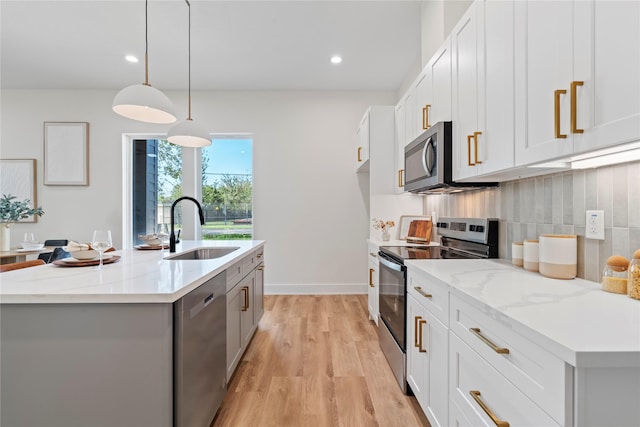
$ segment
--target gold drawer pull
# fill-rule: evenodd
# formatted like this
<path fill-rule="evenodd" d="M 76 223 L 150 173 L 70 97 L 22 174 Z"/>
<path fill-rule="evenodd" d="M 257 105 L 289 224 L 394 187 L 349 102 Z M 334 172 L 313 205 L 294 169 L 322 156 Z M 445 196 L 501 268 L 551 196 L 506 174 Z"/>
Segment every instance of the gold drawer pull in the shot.
<path fill-rule="evenodd" d="M 430 104 L 426 104 L 424 108 L 422 109 L 423 113 L 423 129 L 425 130 L 430 128 L 429 119 L 429 109 L 431 106 Z"/>
<path fill-rule="evenodd" d="M 478 131 L 473 133 L 473 137 L 475 145 L 475 165 L 480 164 L 483 162 L 479 160 L 478 159 L 478 135 L 480 135 L 483 133 Z"/>
<path fill-rule="evenodd" d="M 357 160 L 358 162 L 362 162 L 363 161 L 361 156 L 362 148 L 363 147 L 358 147 L 357 150 Z"/>
<path fill-rule="evenodd" d="M 481 334 L 481 330 L 478 328 L 470 328 L 469 330 L 497 353 L 502 354 L 509 354 L 509 349 L 507 348 L 503 348 L 499 347 L 485 337 Z"/>
<path fill-rule="evenodd" d="M 560 95 L 566 94 L 566 90 L 560 89 L 554 91 L 554 124 L 555 138 L 562 139 L 567 138 L 567 134 L 561 134 L 560 125 Z"/>
<path fill-rule="evenodd" d="M 249 288 L 247 287 L 242 287 L 240 291 L 244 293 L 244 299 L 243 304 L 244 302 L 243 308 L 242 306 L 241 311 L 247 311 L 249 307 Z"/>
<path fill-rule="evenodd" d="M 370 268 L 369 271 L 369 286 L 373 288 L 374 287 L 375 287 L 373 283 L 373 274 L 375 271 L 374 269 Z"/>
<path fill-rule="evenodd" d="M 419 338 L 419 342 L 418 344 L 419 352 L 424 353 L 428 352 L 427 351 L 427 350 L 422 348 L 423 340 L 422 342 L 423 331 L 422 326 L 427 323 L 426 320 L 420 320 L 419 323 L 419 332 L 418 330 Z"/>
<path fill-rule="evenodd" d="M 583 86 L 584 82 L 582 81 L 573 81 L 570 85 L 570 105 L 571 109 L 570 114 L 570 124 L 572 133 L 584 133 L 584 129 L 577 128 L 577 86 Z"/>
<path fill-rule="evenodd" d="M 423 291 L 421 287 L 414 287 L 415 290 L 424 297 L 427 298 L 432 298 L 432 294 L 428 294 Z"/>
<path fill-rule="evenodd" d="M 474 137 L 471 135 L 467 135 L 467 142 L 468 160 L 468 166 L 473 166 L 476 164 L 471 162 L 471 139 Z"/>
<path fill-rule="evenodd" d="M 480 397 L 481 395 L 480 391 L 476 390 L 470 390 L 470 394 L 473 398 L 483 410 L 492 420 L 497 427 L 508 427 L 511 425 L 506 421 L 500 420 L 482 400 Z"/>
<path fill-rule="evenodd" d="M 263 263 L 261 266 L 257 267 L 257 270 L 263 271 L 265 267 Z"/>
<path fill-rule="evenodd" d="M 403 181 L 404 169 L 399 169 L 398 172 L 398 187 L 403 187 Z"/>
<path fill-rule="evenodd" d="M 422 318 L 420 317 L 422 316 L 415 316 L 414 321 L 414 345 L 417 349 L 418 348 L 422 347 L 420 341 L 418 337 L 419 323 Z"/>

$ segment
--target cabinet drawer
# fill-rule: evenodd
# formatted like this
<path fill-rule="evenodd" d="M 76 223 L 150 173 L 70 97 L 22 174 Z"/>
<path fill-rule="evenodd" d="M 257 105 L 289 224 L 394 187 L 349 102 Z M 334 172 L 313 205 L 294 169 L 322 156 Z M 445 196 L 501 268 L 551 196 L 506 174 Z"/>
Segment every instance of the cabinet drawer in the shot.
<path fill-rule="evenodd" d="M 379 249 L 379 245 L 370 242 L 369 244 L 368 242 L 368 256 L 372 259 L 376 259 L 377 261 L 377 256 Z"/>
<path fill-rule="evenodd" d="M 563 425 L 570 417 L 570 398 L 565 395 L 572 382 L 572 370 L 568 369 L 564 362 L 525 338 L 511 327 L 513 322 L 491 309 L 470 304 L 455 295 L 451 295 L 449 328 L 478 354 L 558 422 Z"/>
<path fill-rule="evenodd" d="M 243 277 L 250 273 L 258 264 L 261 258 L 258 258 L 258 255 L 263 253 L 261 249 L 260 251 L 255 251 L 251 253 L 241 260 L 242 266 L 242 275 Z"/>
<path fill-rule="evenodd" d="M 498 420 L 507 422 L 512 426 L 533 426 L 537 427 L 560 426 L 552 418 L 454 334 L 450 332 L 450 408 L 452 419 L 456 417 L 455 411 L 459 409 L 474 426 L 493 426 L 498 425 Z"/>
<path fill-rule="evenodd" d="M 448 286 L 429 276 L 413 270 L 411 268 L 408 270 L 407 283 L 407 293 L 411 295 L 423 306 L 445 325 L 448 325 L 449 319 L 448 311 L 449 297 Z"/>
<path fill-rule="evenodd" d="M 243 275 L 243 261 L 239 260 L 229 267 L 228 267 L 226 271 L 227 275 L 227 293 L 242 279 Z"/>

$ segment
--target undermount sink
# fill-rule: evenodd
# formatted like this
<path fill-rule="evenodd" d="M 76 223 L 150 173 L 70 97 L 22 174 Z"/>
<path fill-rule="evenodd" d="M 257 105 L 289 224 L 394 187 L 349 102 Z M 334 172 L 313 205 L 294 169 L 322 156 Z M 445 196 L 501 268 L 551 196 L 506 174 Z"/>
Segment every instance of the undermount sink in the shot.
<path fill-rule="evenodd" d="M 219 258 L 239 249 L 239 247 L 215 247 L 213 248 L 202 248 L 194 249 L 168 256 L 166 259 L 173 260 L 199 260 L 212 259 Z"/>

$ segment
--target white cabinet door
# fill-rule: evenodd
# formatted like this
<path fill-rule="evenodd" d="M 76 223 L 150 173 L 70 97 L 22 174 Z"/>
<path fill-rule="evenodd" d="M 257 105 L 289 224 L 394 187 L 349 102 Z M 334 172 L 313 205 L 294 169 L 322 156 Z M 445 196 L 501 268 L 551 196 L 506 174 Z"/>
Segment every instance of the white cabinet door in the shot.
<path fill-rule="evenodd" d="M 519 108 L 516 117 L 516 165 L 524 165 L 567 155 L 573 153 L 573 135 L 570 131 L 570 95 L 568 86 L 573 79 L 573 2 L 567 1 L 550 2 L 544 1 L 515 2 L 516 35 L 516 104 Z"/>
<path fill-rule="evenodd" d="M 434 100 L 433 87 L 433 71 L 430 63 L 428 63 L 416 80 L 415 89 L 415 104 L 413 110 L 413 125 L 414 127 L 412 140 L 434 123 L 433 118 L 433 104 Z"/>
<path fill-rule="evenodd" d="M 254 324 L 256 328 L 264 312 L 264 263 L 260 263 L 255 270 L 255 276 L 254 297 L 253 302 Z M 258 257 L 262 258 L 261 253 Z"/>
<path fill-rule="evenodd" d="M 395 153 L 395 164 L 397 172 L 397 181 L 395 187 L 395 193 L 399 194 L 404 192 L 404 148 L 406 144 L 405 133 L 405 116 L 406 112 L 403 100 L 401 100 L 395 107 Z"/>
<path fill-rule="evenodd" d="M 448 329 L 411 295 L 407 296 L 407 380 L 419 403 L 433 427 L 448 426 Z"/>
<path fill-rule="evenodd" d="M 356 154 L 355 152 L 356 164 L 356 170 L 365 164 L 369 159 L 369 155 L 370 127 L 370 112 L 371 111 L 367 110 L 358 128 L 356 133 L 357 137 Z"/>
<path fill-rule="evenodd" d="M 576 88 L 577 106 L 577 127 L 584 130 L 584 137 L 574 141 L 574 154 L 639 139 L 640 131 L 640 1 L 607 1 L 585 2 L 575 2 L 574 13 L 576 25 L 574 48 L 574 63 L 575 71 L 574 80 L 584 82 Z"/>
<path fill-rule="evenodd" d="M 451 34 L 452 44 L 453 79 L 452 86 L 453 106 L 453 177 L 457 180 L 463 180 L 511 168 L 514 164 L 514 104 L 513 1 L 479 1 L 472 4 Z"/>
<path fill-rule="evenodd" d="M 368 267 L 369 265 L 368 286 L 368 300 L 369 318 L 374 321 L 376 325 L 378 325 L 379 311 L 379 262 L 369 254 L 369 260 Z"/>
<path fill-rule="evenodd" d="M 451 60 L 451 41 L 449 36 L 427 64 L 418 78 L 415 85 L 416 91 L 416 103 L 414 111 L 414 115 L 415 137 L 432 125 L 440 121 L 451 121 L 451 81 L 452 77 Z"/>
<path fill-rule="evenodd" d="M 242 355 L 243 350 L 241 326 L 243 296 L 241 291 L 241 287 L 238 283 L 232 290 L 227 293 L 227 310 L 226 314 L 227 322 L 226 328 L 227 356 L 226 360 L 227 364 L 227 382 L 229 382 Z"/>
<path fill-rule="evenodd" d="M 242 300 L 240 309 L 241 313 L 241 339 L 243 351 L 248 344 L 253 334 L 255 325 L 253 305 L 255 298 L 255 273 L 253 272 L 245 277 L 239 284 L 240 288 L 240 292 Z"/>

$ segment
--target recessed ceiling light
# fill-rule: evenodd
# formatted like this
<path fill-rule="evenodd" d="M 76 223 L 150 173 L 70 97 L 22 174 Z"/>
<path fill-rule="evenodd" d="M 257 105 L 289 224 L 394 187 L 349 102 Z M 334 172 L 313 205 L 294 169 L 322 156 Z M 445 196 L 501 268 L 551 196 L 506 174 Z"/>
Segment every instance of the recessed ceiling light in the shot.
<path fill-rule="evenodd" d="M 342 62 L 342 58 L 339 56 L 336 55 L 331 57 L 331 63 L 336 64 L 338 64 Z"/>
<path fill-rule="evenodd" d="M 137 63 L 139 61 L 137 57 L 133 55 L 126 55 L 125 58 L 128 62 Z"/>

